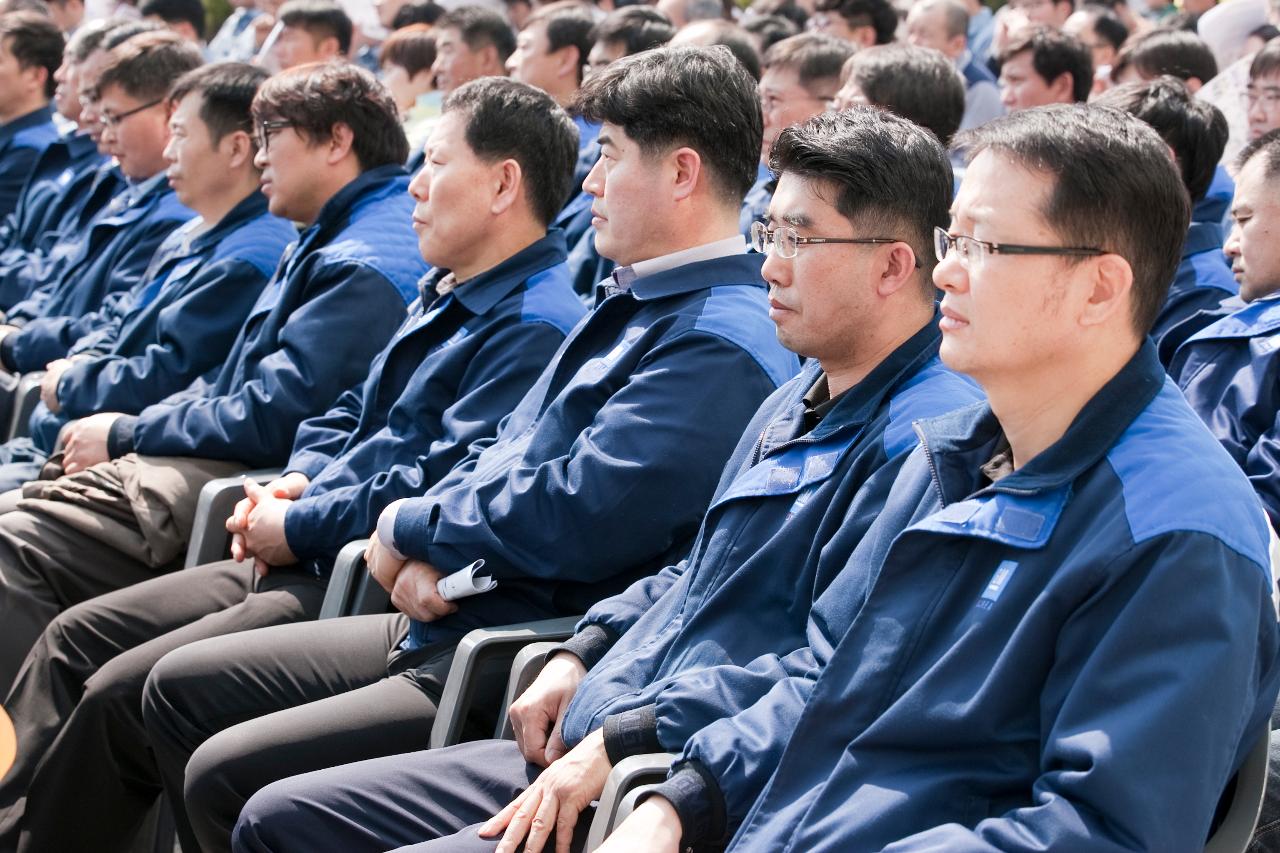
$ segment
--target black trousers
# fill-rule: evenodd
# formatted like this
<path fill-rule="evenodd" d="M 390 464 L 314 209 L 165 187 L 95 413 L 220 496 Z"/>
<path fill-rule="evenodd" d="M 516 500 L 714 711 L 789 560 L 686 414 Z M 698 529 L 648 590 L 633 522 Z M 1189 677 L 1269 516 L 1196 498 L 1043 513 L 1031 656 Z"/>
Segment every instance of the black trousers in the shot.
<path fill-rule="evenodd" d="M 15 765 L 0 783 L 0 850 L 62 851 L 127 849 L 160 791 L 160 780 L 141 720 L 141 692 L 150 668 L 165 654 L 192 641 L 253 628 L 316 618 L 323 598 L 323 582 L 303 572 L 280 568 L 257 580 L 250 565 L 224 561 L 159 577 L 84 602 L 60 613 L 39 636 L 4 703 L 15 724 L 20 749 Z"/>
<path fill-rule="evenodd" d="M 235 853 L 275 853 L 330 850 L 358 853 L 402 848 L 420 853 L 488 853 L 496 848 L 499 838 L 483 839 L 476 834 L 480 824 L 499 812 L 534 780 L 542 769 L 525 762 L 514 741 L 487 740 L 441 749 L 369 760 L 295 777 L 272 784 L 255 794 L 244 807 L 233 838 Z M 582 850 L 594 812 L 589 810 L 578 817 L 571 849 Z M 554 837 L 543 849 L 554 850 Z"/>
<path fill-rule="evenodd" d="M 397 648 L 409 629 L 407 617 L 396 615 L 353 617 L 263 629 L 194 643 L 170 653 L 153 668 L 143 694 L 143 717 L 185 849 L 229 850 L 232 829 L 246 800 L 262 787 L 290 776 L 347 763 L 426 748 L 456 643 L 439 643 L 405 654 Z M 492 731 L 497 695 L 475 703 L 491 715 L 472 722 L 470 732 Z"/>

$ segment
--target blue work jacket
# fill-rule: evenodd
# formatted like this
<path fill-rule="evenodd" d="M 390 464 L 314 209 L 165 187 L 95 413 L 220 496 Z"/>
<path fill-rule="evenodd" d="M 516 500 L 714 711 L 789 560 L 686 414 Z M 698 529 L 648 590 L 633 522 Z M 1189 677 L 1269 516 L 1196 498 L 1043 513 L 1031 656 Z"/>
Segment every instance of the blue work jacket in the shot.
<path fill-rule="evenodd" d="M 73 131 L 58 138 L 45 149 L 35 163 L 19 197 L 14 211 L 0 222 L 0 251 L 15 248 L 28 251 L 38 248 L 41 236 L 56 224 L 52 219 L 52 212 L 77 175 L 102 163 L 104 158 L 98 151 L 96 144 L 88 134 Z"/>
<path fill-rule="evenodd" d="M 426 271 L 411 224 L 412 199 L 407 192 L 408 177 L 401 166 L 385 166 L 364 172 L 325 203 L 314 223 L 304 231 L 254 305 L 219 373 L 212 379 L 114 423 L 108 442 L 112 458 L 131 451 L 154 456 L 189 456 L 240 461 L 251 467 L 280 466 L 286 462 L 298 425 L 307 418 L 325 412 L 343 391 L 367 377 L 370 363 L 402 323 L 406 306 L 417 297 L 417 282 Z"/>
<path fill-rule="evenodd" d="M 472 442 L 491 436 L 543 370 L 586 310 L 569 285 L 563 236 L 555 230 L 491 269 L 469 279 L 444 296 L 437 297 L 434 287 L 447 271 L 437 269 L 422 282 L 421 296 L 393 340 L 374 361 L 366 381 L 345 393 L 328 412 L 301 424 L 287 469 L 305 474 L 311 483 L 285 514 L 285 534 L 291 550 L 323 575 L 331 571 L 333 558 L 346 542 L 370 534 L 382 509 L 396 499 L 422 494 L 465 456 Z"/>
<path fill-rule="evenodd" d="M 579 628 L 579 637 L 595 625 L 620 638 L 582 680 L 563 720 L 562 735 L 570 746 L 603 725 L 611 759 L 638 752 L 679 751 L 693 734 L 717 718 L 735 714 L 761 697 L 739 689 L 737 670 L 764 653 L 789 651 L 805 644 L 805 627 L 811 604 L 845 564 L 853 547 L 881 510 L 900 465 L 917 443 L 911 422 L 966 406 L 982 399 L 976 385 L 943 367 L 937 356 L 940 334 L 933 320 L 840 397 L 812 431 L 805 431 L 804 396 L 823 373 L 816 360 L 766 401 L 748 427 L 730 459 L 688 559 L 591 608 Z"/>
<path fill-rule="evenodd" d="M 752 668 L 779 681 L 764 699 L 735 718 L 717 721 L 696 735 L 662 791 L 690 818 L 685 831 L 713 834 L 742 822 L 729 850 L 1201 851 L 1223 788 L 1255 740 L 1266 733 L 1280 681 L 1277 623 L 1265 517 L 1247 481 L 1195 416 L 1146 344 L 1083 409 L 1061 439 L 1017 470 L 990 485 L 979 470 L 1004 442 L 1000 425 L 985 403 L 919 424 L 920 446 L 906 462 L 883 511 L 813 611 L 808 645 L 782 661 L 759 659 Z"/>
<path fill-rule="evenodd" d="M 1253 302 L 1195 334 L 1180 347 L 1169 370 L 1192 407 L 1251 481 L 1270 517 L 1273 527 L 1280 527 L 1280 351 L 1280 294 Z"/>
<path fill-rule="evenodd" d="M 7 322 L 20 325 L 42 317 L 79 316 L 97 310 L 108 297 L 128 291 L 141 281 L 159 245 L 179 226 L 193 218 L 195 213 L 180 203 L 162 173 L 118 194 L 92 221 L 86 230 L 77 236 L 64 264 L 54 267 L 48 277 L 22 301 L 7 310 Z"/>
<path fill-rule="evenodd" d="M 1223 250 L 1223 231 L 1219 224 L 1211 222 L 1192 222 L 1184 245 L 1181 259 L 1163 305 L 1152 328 L 1151 335 L 1162 363 L 1168 366 L 1179 346 L 1188 338 L 1204 327 L 1230 313 L 1221 306 L 1222 302 L 1238 295 L 1238 286 Z"/>
<path fill-rule="evenodd" d="M 58 139 L 59 132 L 53 121 L 53 108 L 49 104 L 0 126 L 0 220 L 15 211 L 22 191 L 44 151 Z"/>
<path fill-rule="evenodd" d="M 578 327 L 492 439 L 474 444 L 466 459 L 424 496 L 403 502 L 396 515 L 393 538 L 397 549 L 451 573 L 482 557 L 499 584 L 496 590 L 461 601 L 458 612 L 430 624 L 413 623 L 409 645 L 459 637 L 471 628 L 574 613 L 682 557 L 698 527 L 724 465 L 742 431 L 764 399 L 798 371 L 797 357 L 780 346 L 768 314 L 760 257 L 743 254 L 688 264 L 635 279 L 629 288 L 605 297 Z"/>
<path fill-rule="evenodd" d="M 104 411 L 133 414 L 178 392 L 222 365 L 249 312 L 297 232 L 292 223 L 268 213 L 266 197 L 255 190 L 212 228 L 191 238 L 188 233 L 198 224 L 196 220 L 175 230 L 156 253 L 146 277 L 120 305 L 129 309 L 73 344 L 66 354 L 81 357 L 60 377 L 57 390 L 60 413 L 55 415 L 41 403 L 32 414 L 30 436 L 44 453 L 51 453 L 61 427 L 69 420 Z M 34 321 L 17 336 L 21 342 L 30 327 L 44 321 Z"/>

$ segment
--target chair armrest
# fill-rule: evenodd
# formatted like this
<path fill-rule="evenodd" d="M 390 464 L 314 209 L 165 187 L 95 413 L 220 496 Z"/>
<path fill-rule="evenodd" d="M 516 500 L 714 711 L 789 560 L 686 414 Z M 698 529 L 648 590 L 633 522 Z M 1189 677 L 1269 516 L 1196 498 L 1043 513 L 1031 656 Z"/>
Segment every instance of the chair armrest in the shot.
<path fill-rule="evenodd" d="M 514 738 L 514 732 L 508 714 L 511 703 L 524 692 L 540 673 L 548 657 L 559 644 L 554 642 L 537 642 L 524 646 L 516 655 L 512 664 L 505 695 L 499 711 L 499 716 L 494 738 L 510 740 Z"/>
<path fill-rule="evenodd" d="M 640 788 L 661 782 L 666 778 L 674 761 L 679 757 L 673 753 L 652 753 L 627 757 L 615 765 L 611 771 L 599 800 L 584 849 L 590 851 L 600 846 L 614 829 L 634 808 L 636 800 L 641 793 Z"/>
<path fill-rule="evenodd" d="M 8 439 L 28 436 L 30 431 L 29 422 L 32 414 L 40 401 L 40 387 L 45 371 L 35 371 L 21 376 L 13 392 L 11 415 L 8 427 Z"/>
<path fill-rule="evenodd" d="M 230 535 L 226 532 L 225 523 L 237 503 L 244 495 L 243 481 L 248 478 L 264 485 L 280 476 L 283 472 L 279 469 L 250 470 L 239 476 L 212 479 L 203 486 L 198 497 L 184 568 L 190 568 L 224 559 L 229 555 Z"/>
<path fill-rule="evenodd" d="M 368 545 L 369 539 L 351 541 L 341 549 L 335 561 L 326 590 L 319 617 L 321 619 L 334 618 L 349 615 L 351 606 L 362 579 L 367 577 L 363 555 Z"/>
<path fill-rule="evenodd" d="M 537 641 L 559 642 L 571 636 L 580 616 L 515 624 L 489 629 L 472 630 L 459 642 L 450 667 L 429 742 L 430 747 L 434 748 L 458 743 L 468 713 L 476 697 L 487 692 L 498 695 L 510 672 L 512 662 L 521 648 Z"/>
<path fill-rule="evenodd" d="M 1252 836 L 1259 817 L 1266 791 L 1272 731 L 1268 725 L 1266 730 L 1247 754 L 1234 779 L 1234 789 L 1230 796 L 1231 802 L 1223 819 L 1206 844 L 1204 853 L 1242 853 L 1249 849 Z"/>

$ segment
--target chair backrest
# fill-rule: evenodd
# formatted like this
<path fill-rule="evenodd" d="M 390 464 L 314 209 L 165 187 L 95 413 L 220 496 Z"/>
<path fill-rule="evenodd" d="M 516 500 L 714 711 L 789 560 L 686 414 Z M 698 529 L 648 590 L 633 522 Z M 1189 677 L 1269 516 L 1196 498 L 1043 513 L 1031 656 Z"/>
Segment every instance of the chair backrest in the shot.
<path fill-rule="evenodd" d="M 1247 850 L 1260 813 L 1266 789 L 1270 751 L 1271 732 L 1268 728 L 1254 745 L 1237 772 L 1229 805 L 1223 819 L 1206 844 L 1204 853 L 1243 853 Z"/>

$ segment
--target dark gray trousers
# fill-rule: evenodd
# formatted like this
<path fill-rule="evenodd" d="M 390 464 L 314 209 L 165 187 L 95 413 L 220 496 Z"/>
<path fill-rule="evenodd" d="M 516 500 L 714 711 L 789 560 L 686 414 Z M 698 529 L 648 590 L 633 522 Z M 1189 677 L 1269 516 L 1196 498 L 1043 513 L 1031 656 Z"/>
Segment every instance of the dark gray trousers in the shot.
<path fill-rule="evenodd" d="M 395 615 L 344 618 L 270 628 L 192 643 L 169 654 L 153 668 L 143 694 L 143 717 L 185 849 L 229 850 L 232 830 L 246 800 L 271 782 L 313 770 L 426 748 L 455 645 L 443 642 L 406 654 L 397 650 L 408 629 L 407 617 Z M 470 732 L 492 731 L 493 717 L 475 721 Z M 476 705 L 492 710 L 498 697 L 486 697 Z"/>
<path fill-rule="evenodd" d="M 288 851 L 342 850 L 346 853 L 402 848 L 420 853 L 487 853 L 495 849 L 499 839 L 480 839 L 477 827 L 515 799 L 537 776 L 541 769 L 525 762 L 514 741 L 487 740 L 450 747 L 364 761 L 293 777 L 267 786 L 249 799 L 235 829 L 233 849 L 239 853 L 282 853 Z M 590 811 L 579 817 L 572 849 L 582 849 L 593 815 Z M 545 849 L 555 849 L 551 840 Z"/>
<path fill-rule="evenodd" d="M 141 719 L 141 692 L 150 668 L 166 653 L 194 640 L 316 617 L 323 597 L 323 583 L 308 573 L 281 568 L 256 581 L 251 565 L 226 561 L 162 576 L 76 605 L 58 615 L 36 641 L 4 703 L 15 724 L 20 750 L 15 765 L 0 783 L 0 850 L 126 850 L 161 789 L 158 775 Z"/>

